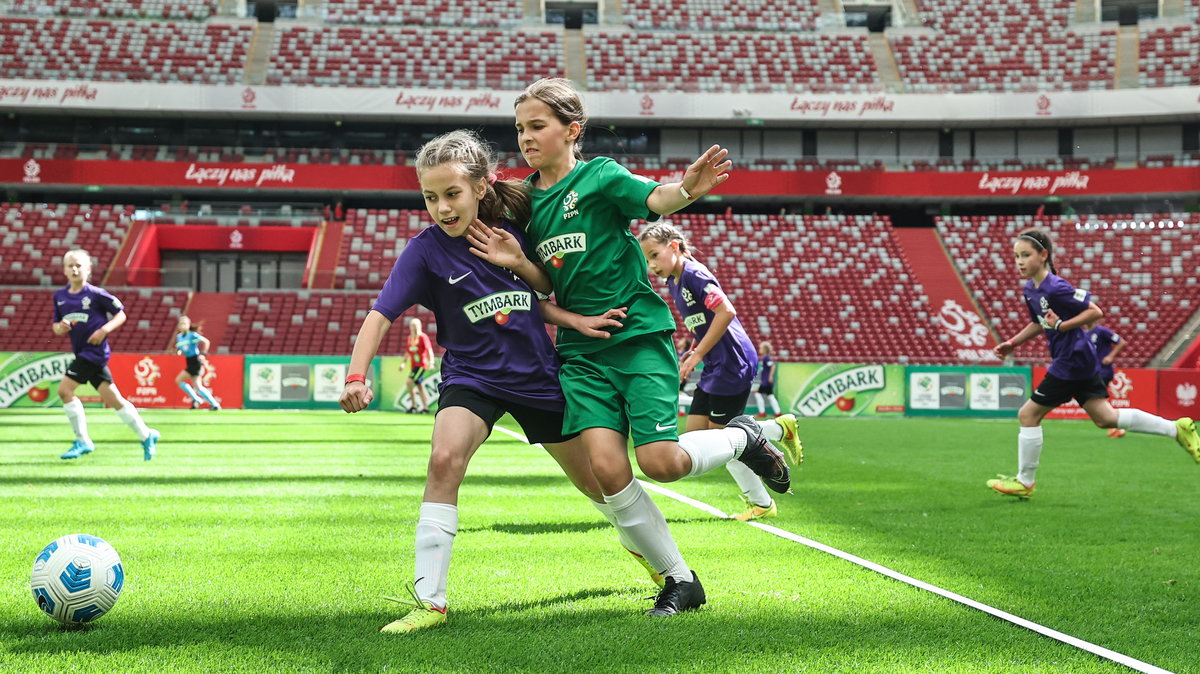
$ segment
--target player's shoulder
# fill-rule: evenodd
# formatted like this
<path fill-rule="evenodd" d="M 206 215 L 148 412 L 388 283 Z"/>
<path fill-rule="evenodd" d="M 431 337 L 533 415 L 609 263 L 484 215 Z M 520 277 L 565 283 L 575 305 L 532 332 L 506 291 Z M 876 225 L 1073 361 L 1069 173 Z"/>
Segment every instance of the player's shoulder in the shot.
<path fill-rule="evenodd" d="M 703 280 L 716 281 L 715 276 L 709 268 L 701 262 L 693 258 L 685 257 L 683 267 L 685 275 L 702 278 Z"/>

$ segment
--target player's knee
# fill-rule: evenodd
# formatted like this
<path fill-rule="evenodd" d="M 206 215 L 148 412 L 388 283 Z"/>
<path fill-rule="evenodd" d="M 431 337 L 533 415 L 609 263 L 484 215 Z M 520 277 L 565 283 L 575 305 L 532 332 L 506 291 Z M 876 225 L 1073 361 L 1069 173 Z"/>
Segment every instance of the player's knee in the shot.
<path fill-rule="evenodd" d="M 651 479 L 658 482 L 670 482 L 678 479 L 687 473 L 686 466 L 680 465 L 680 462 L 667 460 L 667 457 L 657 456 L 648 460 L 639 460 L 639 467 L 644 474 Z"/>
<path fill-rule="evenodd" d="M 462 478 L 465 473 L 466 465 L 465 458 L 459 453 L 439 448 L 435 446 L 429 460 L 428 473 L 429 479 L 438 483 L 461 482 Z"/>

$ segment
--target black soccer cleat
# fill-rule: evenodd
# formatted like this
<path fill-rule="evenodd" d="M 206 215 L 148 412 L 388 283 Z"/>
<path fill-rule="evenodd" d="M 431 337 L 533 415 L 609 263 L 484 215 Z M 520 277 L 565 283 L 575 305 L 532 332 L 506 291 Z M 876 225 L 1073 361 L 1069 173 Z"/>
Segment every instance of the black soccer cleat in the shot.
<path fill-rule="evenodd" d="M 678 582 L 672 577 L 666 577 L 664 587 L 656 597 L 654 607 L 646 612 L 647 615 L 657 617 L 668 617 L 684 611 L 696 609 L 707 602 L 704 590 L 697 576 L 693 570 L 691 582 Z"/>
<path fill-rule="evenodd" d="M 727 427 L 735 427 L 744 431 L 748 438 L 747 444 L 739 459 L 743 463 L 759 476 L 767 487 L 778 493 L 788 493 L 790 489 L 790 471 L 782 453 L 767 440 L 758 424 L 750 416 L 741 415 L 729 420 Z"/>

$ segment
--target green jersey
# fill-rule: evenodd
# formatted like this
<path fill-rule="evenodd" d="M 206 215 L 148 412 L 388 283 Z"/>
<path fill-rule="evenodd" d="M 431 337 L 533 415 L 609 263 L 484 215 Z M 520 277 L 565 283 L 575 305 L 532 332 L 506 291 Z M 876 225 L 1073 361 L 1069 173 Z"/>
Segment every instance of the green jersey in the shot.
<path fill-rule="evenodd" d="M 630 230 L 630 220 L 640 218 L 653 221 L 660 217 L 647 208 L 646 200 L 659 183 L 633 174 L 610 158 L 598 157 L 588 161 L 579 161 L 569 174 L 549 189 L 532 189 L 532 215 L 527 229 L 529 243 L 551 279 L 557 303 L 565 309 L 587 317 L 597 315 L 614 308 L 629 307 L 622 328 L 612 329 L 610 339 L 589 338 L 572 329 L 559 328 L 557 343 L 562 358 L 596 351 L 642 334 L 674 330 L 674 320 L 667 305 L 650 284 L 647 265 L 639 244 Z M 534 183 L 537 173 L 526 179 Z"/>

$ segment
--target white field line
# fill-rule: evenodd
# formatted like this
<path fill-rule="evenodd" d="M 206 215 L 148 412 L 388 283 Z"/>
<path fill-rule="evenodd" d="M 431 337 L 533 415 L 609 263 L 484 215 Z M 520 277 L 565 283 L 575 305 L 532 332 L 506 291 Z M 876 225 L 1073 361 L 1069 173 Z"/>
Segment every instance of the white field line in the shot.
<path fill-rule="evenodd" d="M 909 585 L 938 595 L 988 614 L 1000 619 L 1138 671 L 1150 674 L 1172 674 L 1169 671 L 1031 621 L 914 578 L 849 553 L 773 526 L 751 521 L 746 524 L 771 534 L 829 554 Z M 645 489 L 656 492 L 719 518 L 730 518 L 728 514 L 710 505 L 683 495 L 655 483 L 639 480 Z M 523 435 L 497 425 L 495 429 L 523 442 L 528 442 Z"/>

